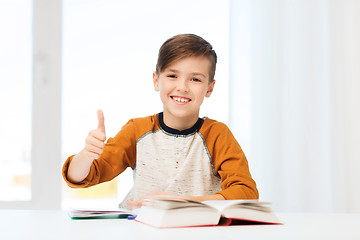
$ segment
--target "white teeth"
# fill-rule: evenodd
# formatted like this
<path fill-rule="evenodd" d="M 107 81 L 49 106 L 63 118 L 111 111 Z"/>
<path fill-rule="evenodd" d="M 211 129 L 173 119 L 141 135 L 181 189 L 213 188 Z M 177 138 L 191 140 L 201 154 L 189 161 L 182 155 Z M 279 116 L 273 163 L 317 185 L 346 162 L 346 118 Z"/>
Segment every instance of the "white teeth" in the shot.
<path fill-rule="evenodd" d="M 173 97 L 174 100 L 180 102 L 189 102 L 189 99 L 182 98 L 178 97 Z"/>

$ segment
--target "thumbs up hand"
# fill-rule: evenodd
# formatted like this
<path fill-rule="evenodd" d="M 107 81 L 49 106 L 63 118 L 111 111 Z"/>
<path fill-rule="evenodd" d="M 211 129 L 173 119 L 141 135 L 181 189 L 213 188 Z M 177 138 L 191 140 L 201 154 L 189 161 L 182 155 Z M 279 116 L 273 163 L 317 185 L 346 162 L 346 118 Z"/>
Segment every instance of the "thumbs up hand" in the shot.
<path fill-rule="evenodd" d="M 83 150 L 83 151 L 85 155 L 93 160 L 99 158 L 102 153 L 104 149 L 106 137 L 105 131 L 104 116 L 104 115 L 101 109 L 97 111 L 98 123 L 98 127 L 95 129 L 90 131 L 85 141 L 85 146 Z"/>

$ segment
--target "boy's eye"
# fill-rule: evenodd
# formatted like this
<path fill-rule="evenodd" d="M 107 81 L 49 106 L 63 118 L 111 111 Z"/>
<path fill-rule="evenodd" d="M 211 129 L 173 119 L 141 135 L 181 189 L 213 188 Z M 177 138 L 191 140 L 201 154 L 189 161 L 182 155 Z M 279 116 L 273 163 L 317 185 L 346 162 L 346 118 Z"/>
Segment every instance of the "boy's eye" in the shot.
<path fill-rule="evenodd" d="M 176 78 L 176 75 L 172 74 L 169 74 L 168 77 L 171 78 Z"/>
<path fill-rule="evenodd" d="M 190 80 L 197 82 L 201 82 L 201 80 L 197 78 L 193 78 Z"/>

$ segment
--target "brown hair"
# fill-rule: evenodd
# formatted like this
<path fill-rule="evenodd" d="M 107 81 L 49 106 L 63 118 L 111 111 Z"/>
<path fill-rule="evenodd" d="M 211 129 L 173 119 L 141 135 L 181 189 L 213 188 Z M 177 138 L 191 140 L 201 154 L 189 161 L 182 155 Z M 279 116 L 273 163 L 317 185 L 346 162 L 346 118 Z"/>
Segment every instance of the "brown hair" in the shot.
<path fill-rule="evenodd" d="M 202 38 L 196 35 L 192 34 L 181 34 L 173 37 L 164 42 L 159 51 L 156 69 L 157 74 L 158 74 L 174 61 L 193 56 L 203 56 L 209 59 L 211 64 L 210 69 L 209 76 L 210 84 L 214 79 L 215 72 L 217 60 L 217 56 L 211 44 Z"/>

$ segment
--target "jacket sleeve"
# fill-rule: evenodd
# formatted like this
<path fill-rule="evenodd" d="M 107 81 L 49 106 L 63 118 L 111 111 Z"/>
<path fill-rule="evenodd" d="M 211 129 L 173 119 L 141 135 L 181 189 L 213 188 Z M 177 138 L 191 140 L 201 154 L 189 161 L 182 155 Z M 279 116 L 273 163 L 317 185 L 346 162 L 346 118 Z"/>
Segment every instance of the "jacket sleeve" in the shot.
<path fill-rule="evenodd" d="M 212 157 L 215 172 L 221 177 L 221 191 L 217 192 L 217 193 L 222 195 L 225 199 L 259 199 L 259 194 L 255 182 L 250 173 L 247 159 L 239 144 L 229 129 L 224 123 L 216 122 L 211 127 L 211 134 L 209 134 L 208 145 L 209 150 Z"/>
<path fill-rule="evenodd" d="M 114 138 L 109 138 L 105 145 L 104 150 L 100 157 L 94 160 L 91 166 L 90 171 L 88 175 L 82 182 L 78 183 L 71 183 L 67 177 L 68 168 L 71 161 L 75 155 L 70 156 L 65 162 L 63 166 L 62 173 L 64 179 L 69 186 L 75 188 L 81 188 L 88 187 L 104 182 L 109 181 L 116 177 L 128 167 L 134 167 L 136 159 L 136 140 L 135 127 L 131 119 L 119 132 Z"/>

